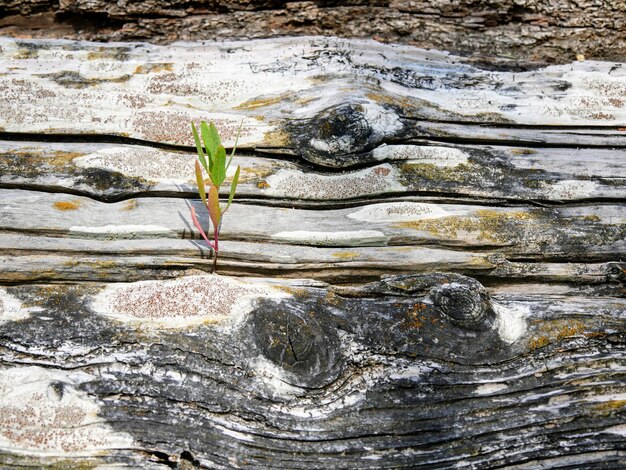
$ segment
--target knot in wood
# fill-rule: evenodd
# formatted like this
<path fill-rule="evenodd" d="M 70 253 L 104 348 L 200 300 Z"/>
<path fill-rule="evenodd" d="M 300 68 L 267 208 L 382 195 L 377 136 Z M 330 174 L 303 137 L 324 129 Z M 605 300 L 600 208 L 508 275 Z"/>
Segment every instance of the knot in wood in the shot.
<path fill-rule="evenodd" d="M 316 313 L 312 306 L 309 311 L 304 305 L 287 302 L 262 304 L 254 315 L 254 332 L 257 343 L 265 356 L 285 371 L 290 378 L 293 385 L 309 388 L 315 388 L 322 387 L 335 380 L 341 372 L 342 357 L 340 352 L 338 336 L 333 331 L 315 319 Z"/>
<path fill-rule="evenodd" d="M 451 323 L 466 329 L 481 331 L 487 330 L 491 328 L 495 319 L 495 315 L 488 294 L 482 285 L 477 281 L 469 279 L 464 283 L 455 282 L 443 284 L 435 288 L 432 293 L 432 297 L 435 307 L 449 319 Z"/>
<path fill-rule="evenodd" d="M 609 262 L 608 265 L 608 271 L 607 276 L 611 281 L 618 282 L 624 282 L 626 279 L 626 263 L 622 262 Z"/>
<path fill-rule="evenodd" d="M 384 138 L 390 136 L 403 127 L 395 111 L 386 107 L 370 103 L 351 103 L 331 107 L 324 110 L 305 125 L 293 131 L 294 138 L 300 143 L 304 158 L 313 163 L 328 167 L 348 167 L 360 162 L 361 154 L 371 150 L 382 143 Z"/>

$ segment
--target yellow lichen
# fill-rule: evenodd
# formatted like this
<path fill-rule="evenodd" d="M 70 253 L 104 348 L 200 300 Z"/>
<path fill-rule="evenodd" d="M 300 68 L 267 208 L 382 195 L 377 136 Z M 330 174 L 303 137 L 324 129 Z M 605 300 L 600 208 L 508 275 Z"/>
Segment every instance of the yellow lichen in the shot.
<path fill-rule="evenodd" d="M 77 200 L 69 201 L 58 201 L 54 203 L 53 202 L 53 207 L 58 210 L 63 211 L 65 211 L 78 210 L 81 204 L 81 200 L 75 199 Z"/>
<path fill-rule="evenodd" d="M 309 296 L 309 292 L 307 289 L 301 288 L 297 288 L 289 286 L 275 286 L 275 288 L 296 297 L 305 297 Z"/>
<path fill-rule="evenodd" d="M 576 320 L 554 320 L 554 321 L 540 323 L 540 325 L 536 331 L 542 335 L 538 337 L 532 338 L 529 343 L 529 347 L 531 350 L 543 347 L 550 343 L 584 334 L 586 327 L 583 322 Z"/>
<path fill-rule="evenodd" d="M 406 312 L 407 316 L 404 322 L 407 327 L 414 328 L 418 329 L 422 327 L 427 318 L 423 313 L 427 308 L 426 304 L 417 302 L 408 307 Z"/>
<path fill-rule="evenodd" d="M 392 95 L 382 94 L 374 92 L 366 92 L 366 97 L 370 100 L 376 103 L 381 104 L 401 107 L 402 108 L 409 108 L 417 106 L 423 107 L 424 104 L 424 100 L 409 97 L 405 97 L 396 95 Z M 431 106 L 435 108 L 435 105 Z"/>
<path fill-rule="evenodd" d="M 621 410 L 622 408 L 626 407 L 626 400 L 611 400 L 594 405 L 593 408 L 596 411 L 606 414 L 617 411 Z"/>
<path fill-rule="evenodd" d="M 168 72 L 173 72 L 173 63 L 154 63 L 152 64 L 146 64 L 137 66 L 134 72 L 136 74 L 156 73 L 165 71 Z"/>
<path fill-rule="evenodd" d="M 538 349 L 543 347 L 549 344 L 550 342 L 549 338 L 545 336 L 539 336 L 541 337 L 531 339 L 529 343 L 529 349 L 532 350 Z"/>
<path fill-rule="evenodd" d="M 401 175 L 406 176 L 410 176 L 412 180 L 419 178 L 425 179 L 436 182 L 449 181 L 459 183 L 465 183 L 469 175 L 475 175 L 477 170 L 474 166 L 463 163 L 458 164 L 454 166 L 439 166 L 432 163 L 406 163 L 400 166 Z"/>
<path fill-rule="evenodd" d="M 360 257 L 360 253 L 353 251 L 340 251 L 332 254 L 332 256 L 339 259 L 346 260 L 352 259 Z"/>
<path fill-rule="evenodd" d="M 324 298 L 324 303 L 337 306 L 338 305 L 342 303 L 342 299 L 333 292 L 332 291 L 328 291 L 328 292 Z"/>
<path fill-rule="evenodd" d="M 28 59 L 34 59 L 38 57 L 38 51 L 36 50 L 31 49 L 27 48 L 22 48 L 24 49 L 19 49 L 14 53 L 12 58 L 17 60 Z"/>
<path fill-rule="evenodd" d="M 137 208 L 139 203 L 136 199 L 131 199 L 126 201 L 125 201 L 121 208 L 121 210 L 126 211 L 131 211 Z"/>
<path fill-rule="evenodd" d="M 561 326 L 557 326 L 556 335 L 556 339 L 562 339 L 580 335 L 582 333 L 585 331 L 585 327 L 583 323 L 579 321 L 572 321 L 574 322 L 569 322 Z"/>
<path fill-rule="evenodd" d="M 523 148 L 515 148 L 517 149 L 512 149 L 511 148 L 510 153 L 516 155 L 530 155 L 537 154 L 537 151 L 533 149 Z"/>
<path fill-rule="evenodd" d="M 291 140 L 290 135 L 286 132 L 282 130 L 272 130 L 264 133 L 263 142 L 264 146 L 277 147 L 289 147 Z"/>
<path fill-rule="evenodd" d="M 276 96 L 278 97 L 264 98 L 258 98 L 249 100 L 244 102 L 234 108 L 240 110 L 247 110 L 259 108 L 268 106 L 280 103 L 286 97 L 282 96 Z"/>
<path fill-rule="evenodd" d="M 255 180 L 260 179 L 266 178 L 274 173 L 274 169 L 268 165 L 261 165 L 257 167 L 242 167 L 240 176 L 239 183 L 250 182 Z"/>
<path fill-rule="evenodd" d="M 82 261 L 81 264 L 85 264 L 93 267 L 97 269 L 107 269 L 112 268 L 117 266 L 117 262 L 116 262 L 112 260 L 98 260 L 94 261 Z"/>
<path fill-rule="evenodd" d="M 410 228 L 427 232 L 438 237 L 450 239 L 457 238 L 460 232 L 473 233 L 477 232 L 479 240 L 501 243 L 510 242 L 514 237 L 515 228 L 534 218 L 533 214 L 524 211 L 506 212 L 485 209 L 475 211 L 473 215 L 467 216 L 455 216 L 442 218 L 408 221 L 395 224 L 394 228 Z"/>
<path fill-rule="evenodd" d="M 50 165 L 58 166 L 62 166 L 67 165 L 72 162 L 73 159 L 84 156 L 84 153 L 76 152 L 59 151 L 55 151 L 50 155 L 46 155 L 45 162 Z"/>

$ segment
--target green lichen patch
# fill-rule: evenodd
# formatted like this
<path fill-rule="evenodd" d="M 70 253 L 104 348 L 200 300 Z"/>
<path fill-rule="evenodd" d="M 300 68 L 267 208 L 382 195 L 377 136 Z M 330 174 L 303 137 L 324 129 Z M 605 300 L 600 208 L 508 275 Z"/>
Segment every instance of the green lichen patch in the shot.
<path fill-rule="evenodd" d="M 564 210 L 543 208 L 539 209 L 511 210 L 481 209 L 462 215 L 453 215 L 439 218 L 403 221 L 393 225 L 397 228 L 408 228 L 425 232 L 447 244 L 470 243 L 492 244 L 500 246 L 516 246 L 516 253 L 565 256 L 574 257 L 580 253 L 589 253 L 588 246 L 609 247 L 626 239 L 626 225 L 618 223 L 609 223 L 603 218 L 595 214 L 580 214 L 570 215 Z"/>
<path fill-rule="evenodd" d="M 133 75 L 126 74 L 113 78 L 87 78 L 75 71 L 61 71 L 59 72 L 44 74 L 37 74 L 37 76 L 50 79 L 59 85 L 68 88 L 80 89 L 95 86 L 106 83 L 123 83 L 131 79 Z"/>
<path fill-rule="evenodd" d="M 84 152 L 78 152 L 26 148 L 20 151 L 12 150 L 0 153 L 0 174 L 3 181 L 17 181 L 21 180 L 26 183 L 35 183 L 37 178 L 57 177 L 60 181 L 64 179 L 72 179 L 74 187 L 86 187 L 99 193 L 114 194 L 132 191 L 145 191 L 152 187 L 152 183 L 141 177 L 129 176 L 119 172 L 101 168 L 80 167 L 73 162 L 77 158 L 85 156 Z"/>
<path fill-rule="evenodd" d="M 535 168 L 520 168 L 513 165 L 505 152 L 493 149 L 463 149 L 467 156 L 467 162 L 463 162 L 453 166 L 415 160 L 399 164 L 399 181 L 408 188 L 415 191 L 427 191 L 465 193 L 487 197 L 503 197 L 519 199 L 551 199 L 550 192 L 554 185 L 563 180 L 564 175 Z"/>

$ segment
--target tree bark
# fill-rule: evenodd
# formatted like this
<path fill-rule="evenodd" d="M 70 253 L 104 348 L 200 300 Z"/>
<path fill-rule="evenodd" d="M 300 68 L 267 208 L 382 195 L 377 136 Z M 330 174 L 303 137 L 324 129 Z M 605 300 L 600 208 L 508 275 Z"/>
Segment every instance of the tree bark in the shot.
<path fill-rule="evenodd" d="M 351 38 L 375 38 L 380 41 L 407 44 L 429 49 L 434 48 L 471 56 L 478 63 L 487 63 L 491 66 L 521 68 L 530 64 L 567 63 L 580 54 L 592 59 L 623 61 L 626 56 L 626 5 L 620 0 L 589 1 L 545 0 L 460 0 L 412 1 L 400 0 L 304 1 L 282 2 L 270 0 L 246 0 L 204 2 L 172 0 L 133 2 L 116 2 L 105 0 L 30 0 L 24 1 L 0 0 L 0 7 L 4 7 L 4 17 L 0 19 L 0 34 L 18 37 L 53 38 L 68 38 L 103 41 L 147 40 L 159 43 L 168 43 L 178 40 L 209 40 L 242 39 L 305 35 L 321 35 Z"/>

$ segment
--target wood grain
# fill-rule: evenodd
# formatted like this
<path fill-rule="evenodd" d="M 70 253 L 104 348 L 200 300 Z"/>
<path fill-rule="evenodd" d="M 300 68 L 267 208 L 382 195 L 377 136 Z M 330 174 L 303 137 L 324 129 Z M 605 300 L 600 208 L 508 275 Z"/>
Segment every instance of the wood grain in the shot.
<path fill-rule="evenodd" d="M 235 157 L 233 166 L 227 176 L 231 178 L 236 166 L 241 166 L 238 194 L 240 198 L 274 200 L 278 203 L 299 205 L 357 203 L 374 198 L 380 201 L 387 198 L 405 196 L 468 198 L 540 202 L 623 200 L 626 194 L 626 151 L 618 148 L 534 148 L 476 145 L 438 145 L 432 143 L 420 145 L 410 144 L 383 145 L 359 156 L 360 166 L 339 173 L 322 168 L 315 169 L 300 161 L 292 161 L 261 153 Z M 130 198 L 137 194 L 194 196 L 196 192 L 193 165 L 196 154 L 189 151 L 176 151 L 139 145 L 29 142 L 0 141 L 0 186 L 26 188 L 56 192 L 75 192 L 108 201 Z"/>
<path fill-rule="evenodd" d="M 626 465 L 624 440 L 626 313 L 623 284 L 626 274 L 625 141 L 624 75 L 622 64 L 587 61 L 517 72 L 488 71 L 448 53 L 352 40 L 305 38 L 223 43 L 184 43 L 167 46 L 0 39 L 0 177 L 0 467 L 243 468 L 619 468 Z M 215 120 L 229 146 L 243 119 L 242 144 L 226 179 L 241 165 L 239 192 L 223 221 L 217 274 L 211 273 L 213 256 L 189 218 L 194 206 L 205 229 L 209 223 L 195 188 L 190 120 Z M 99 3 L 64 2 L 75 9 L 104 7 Z"/>
<path fill-rule="evenodd" d="M 143 458 L 156 468 L 190 459 L 205 467 L 302 468 L 332 464 L 340 468 L 393 466 L 446 468 L 461 461 L 463 466 L 488 466 L 543 461 L 548 454 L 557 463 L 619 466 L 623 461 L 623 326 L 626 315 L 624 300 L 560 296 L 502 295 L 492 299 L 475 280 L 452 275 L 395 277 L 351 291 L 274 280 L 252 280 L 205 276 L 129 284 L 46 285 L 7 287 L 1 292 L 11 319 L 0 324 L 0 354 L 14 366 L 2 371 L 4 396 L 16 403 L 2 403 L 3 462 L 22 465 L 41 462 L 33 452 L 32 437 L 20 429 L 6 435 L 13 419 L 35 428 L 42 449 L 52 451 L 62 445 L 67 456 L 80 456 L 88 462 L 132 464 Z M 46 397 L 47 414 L 32 414 L 40 395 Z M 80 436 L 67 428 L 70 423 L 83 426 Z M 450 314 L 473 311 L 476 315 L 458 318 Z M 125 450 L 100 451 L 114 446 Z M 98 422 L 88 421 L 97 412 Z M 562 452 L 564 442 L 572 450 Z"/>

